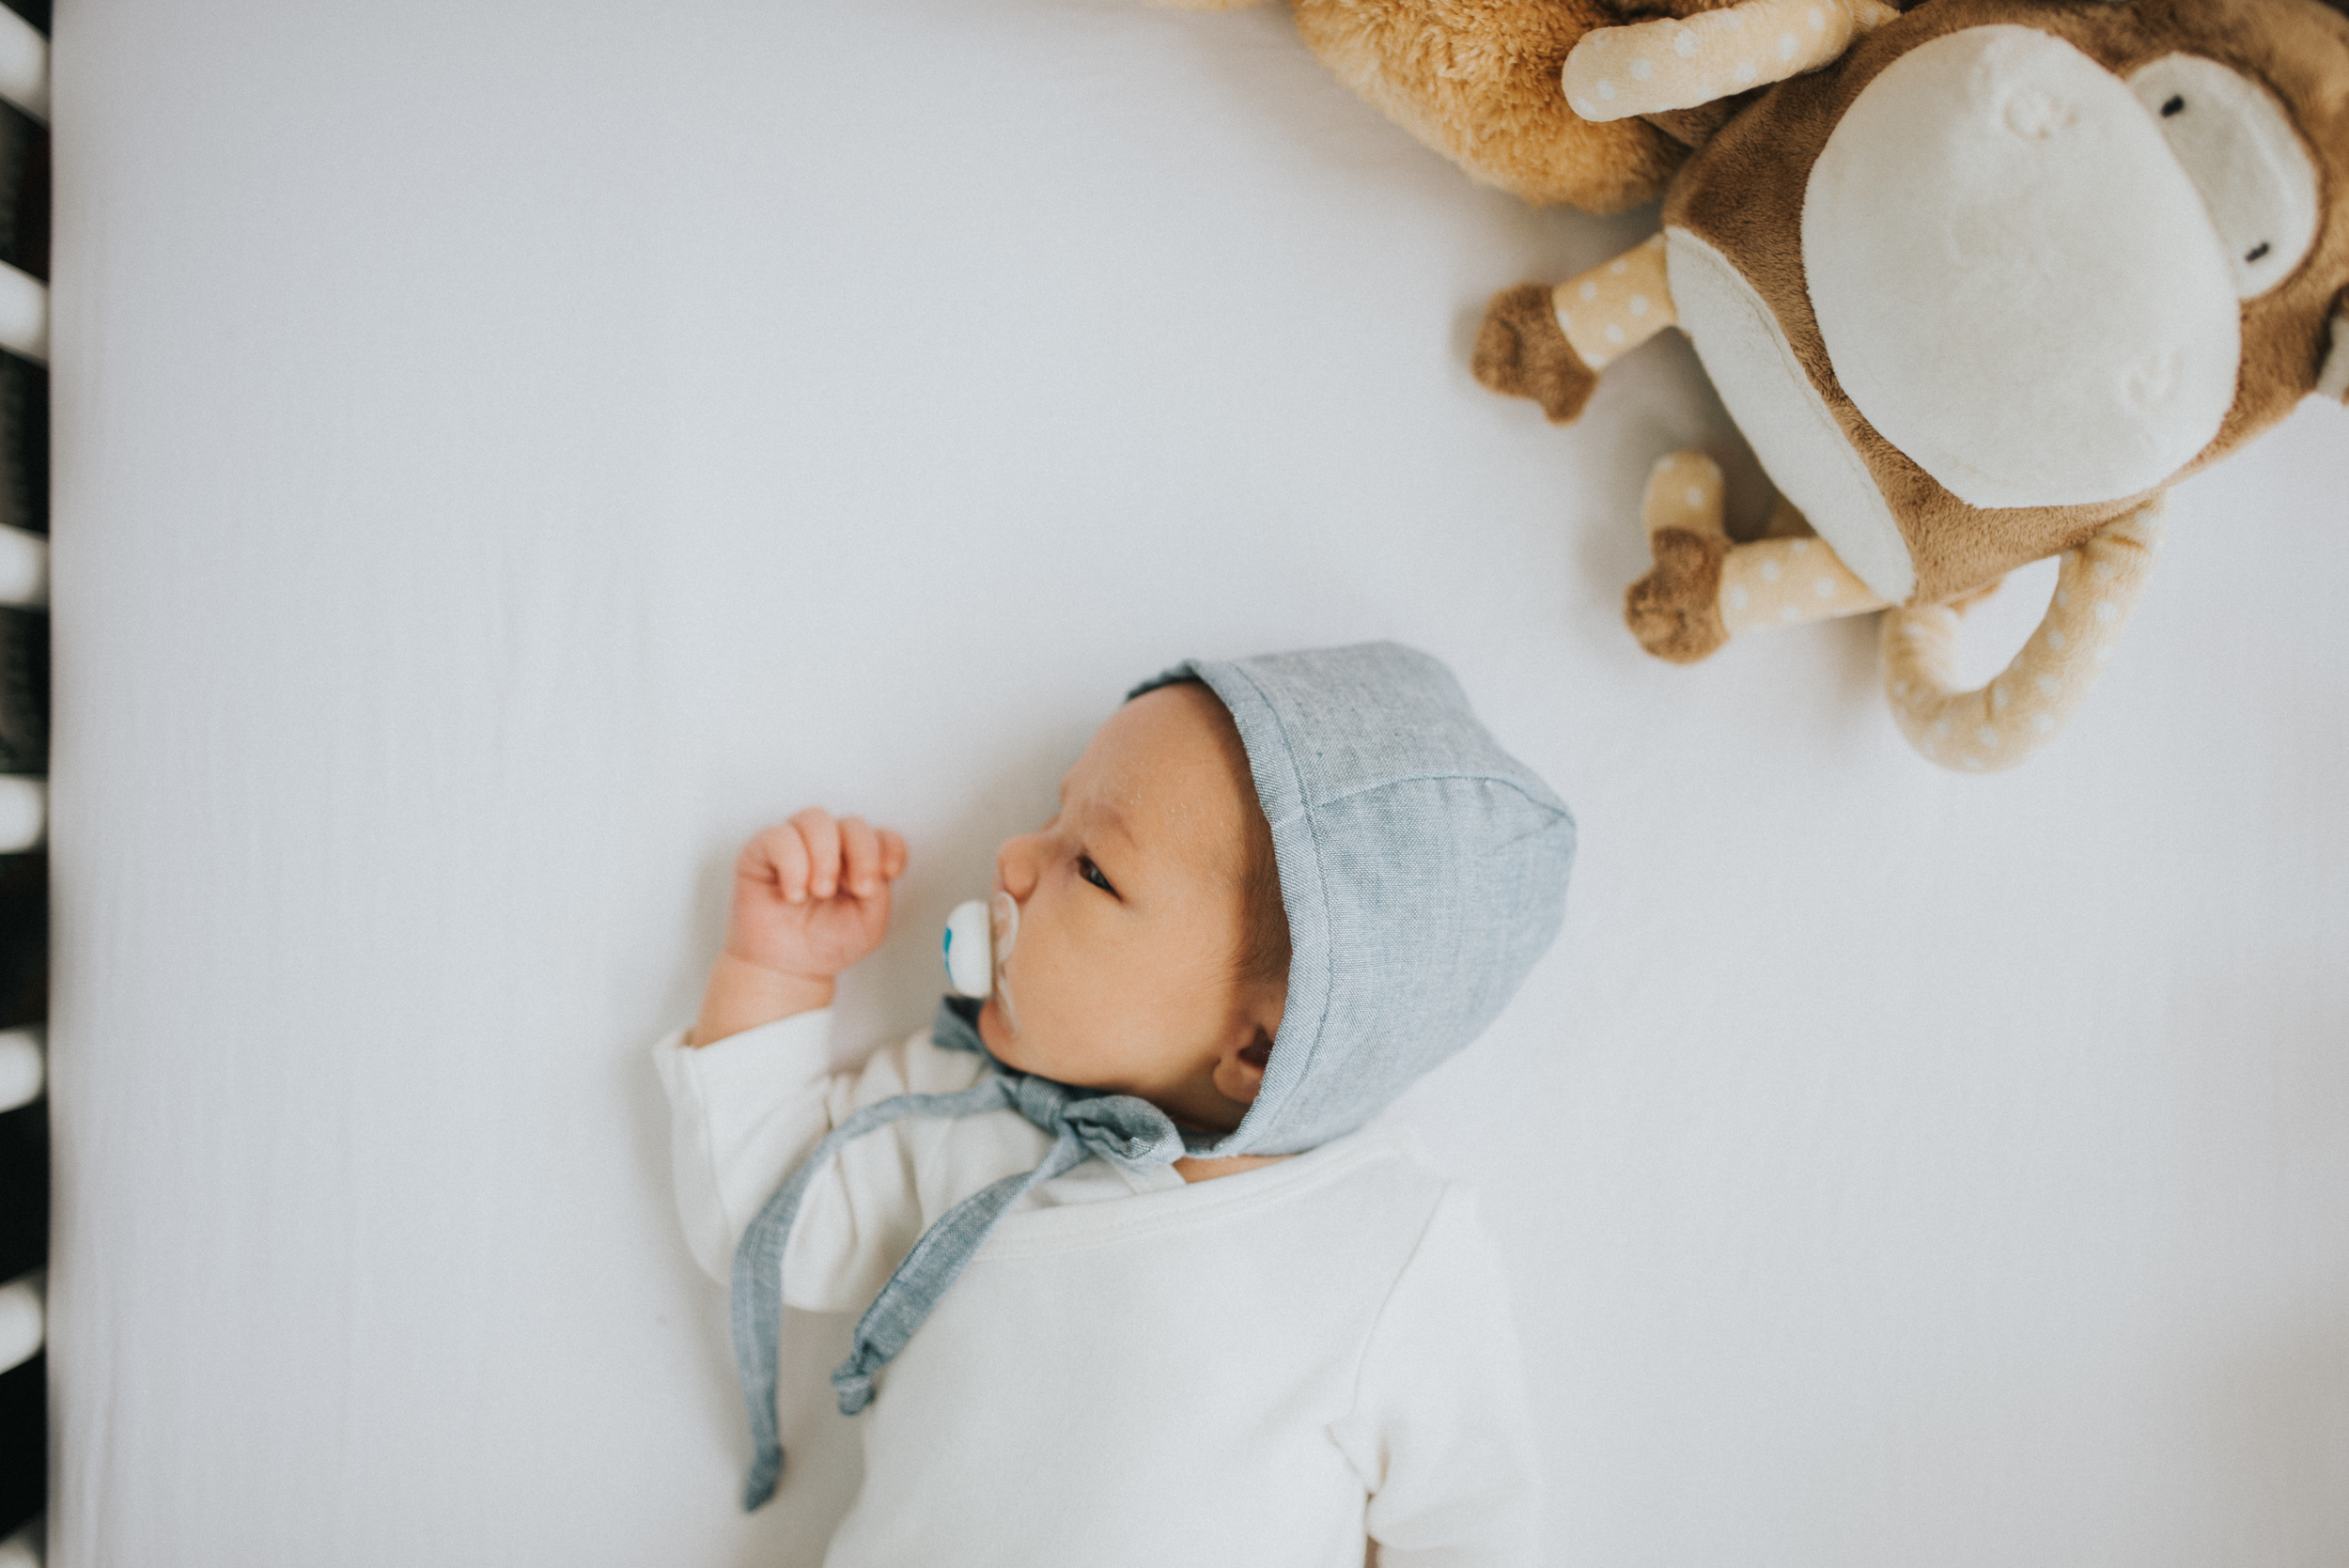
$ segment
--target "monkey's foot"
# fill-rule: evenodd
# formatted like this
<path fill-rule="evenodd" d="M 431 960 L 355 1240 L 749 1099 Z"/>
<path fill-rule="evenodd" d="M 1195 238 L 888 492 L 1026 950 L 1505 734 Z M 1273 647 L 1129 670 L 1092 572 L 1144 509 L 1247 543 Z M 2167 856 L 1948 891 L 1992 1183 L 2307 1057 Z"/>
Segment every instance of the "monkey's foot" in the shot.
<path fill-rule="evenodd" d="M 1675 663 L 1694 663 L 1711 655 L 1730 639 L 1719 605 L 1723 565 L 1731 548 L 1728 538 L 1719 534 L 1672 526 L 1652 530 L 1650 539 L 1656 566 L 1626 592 L 1626 621 L 1640 644 L 1652 655 Z"/>
<path fill-rule="evenodd" d="M 1535 399 L 1552 423 L 1568 423 L 1581 411 L 1598 382 L 1597 373 L 1583 361 L 1559 325 L 1550 287 L 1528 283 L 1498 293 L 1489 303 L 1472 352 L 1471 368 L 1479 382 L 1497 393 Z"/>

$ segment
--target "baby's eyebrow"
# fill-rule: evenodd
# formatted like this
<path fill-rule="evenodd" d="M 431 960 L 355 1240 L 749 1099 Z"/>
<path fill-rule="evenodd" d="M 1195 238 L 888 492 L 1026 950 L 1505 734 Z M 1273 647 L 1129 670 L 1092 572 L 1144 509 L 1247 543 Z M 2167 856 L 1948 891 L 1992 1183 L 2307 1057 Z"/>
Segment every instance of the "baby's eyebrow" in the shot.
<path fill-rule="evenodd" d="M 1112 802 L 1106 800 L 1097 802 L 1094 814 L 1101 827 L 1117 834 L 1130 844 L 1135 843 L 1130 825 L 1120 809 Z"/>

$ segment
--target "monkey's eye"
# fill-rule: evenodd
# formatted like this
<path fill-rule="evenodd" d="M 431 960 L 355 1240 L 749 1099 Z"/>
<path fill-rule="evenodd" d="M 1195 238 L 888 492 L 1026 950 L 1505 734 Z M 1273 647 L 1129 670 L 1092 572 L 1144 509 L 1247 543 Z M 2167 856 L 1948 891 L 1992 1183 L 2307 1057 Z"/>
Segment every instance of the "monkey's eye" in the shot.
<path fill-rule="evenodd" d="M 2200 193 L 2226 255 L 2238 297 L 2249 300 L 2271 289 L 2294 271 L 2313 244 L 2318 225 L 2318 185 L 2313 163 L 2283 106 L 2265 85 L 2213 59 L 2173 54 L 2150 63 L 2127 79 L 2137 98 L 2154 115 L 2170 149 Z"/>

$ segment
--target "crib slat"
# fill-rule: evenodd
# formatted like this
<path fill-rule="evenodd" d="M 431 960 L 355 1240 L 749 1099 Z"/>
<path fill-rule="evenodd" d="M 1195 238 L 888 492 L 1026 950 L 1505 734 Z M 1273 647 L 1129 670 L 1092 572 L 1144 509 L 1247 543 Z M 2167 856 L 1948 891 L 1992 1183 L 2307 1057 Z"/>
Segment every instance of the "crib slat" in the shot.
<path fill-rule="evenodd" d="M 45 779 L 15 775 L 0 776 L 0 854 L 21 853 L 39 846 L 45 837 L 47 806 Z"/>
<path fill-rule="evenodd" d="M 15 1369 L 39 1352 L 45 1341 L 45 1270 L 35 1270 L 0 1287 L 0 1374 Z"/>
<path fill-rule="evenodd" d="M 0 96 L 46 124 L 50 115 L 50 67 L 48 40 L 32 24 L 11 11 L 0 10 Z"/>
<path fill-rule="evenodd" d="M 39 1098 L 45 1088 L 45 1047 L 42 1029 L 37 1026 L 0 1032 L 0 1112 L 16 1110 Z"/>
<path fill-rule="evenodd" d="M 28 607 L 45 605 L 48 600 L 48 541 L 40 536 L 0 524 L 0 604 Z"/>
<path fill-rule="evenodd" d="M 48 364 L 49 302 L 47 286 L 17 268 L 0 262 L 0 348 L 44 366 Z"/>

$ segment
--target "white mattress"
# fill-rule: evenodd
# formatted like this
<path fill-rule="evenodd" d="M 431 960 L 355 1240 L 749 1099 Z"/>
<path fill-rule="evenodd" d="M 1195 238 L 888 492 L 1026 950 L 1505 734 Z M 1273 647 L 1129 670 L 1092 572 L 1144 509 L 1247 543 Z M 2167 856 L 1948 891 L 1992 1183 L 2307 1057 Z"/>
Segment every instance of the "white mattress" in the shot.
<path fill-rule="evenodd" d="M 1654 224 L 1536 212 L 1469 184 L 1328 79 L 1278 9 L 1200 17 L 1114 0 L 319 5 L 303 0 L 73 0 L 56 24 L 54 1562 L 63 1566 L 808 1563 L 854 1473 L 853 1431 L 817 1398 L 832 1324 L 811 1325 L 793 1478 L 764 1514 L 735 1512 L 744 1437 L 718 1298 L 675 1232 L 649 1041 L 690 1013 L 739 837 L 810 800 L 875 815 L 913 841 L 897 936 L 845 989 L 843 1051 L 922 1022 L 933 1002 L 933 933 L 1128 683 L 1178 658 L 1392 635 L 1448 658 L 1493 725 L 1578 807 L 1586 844 L 1566 935 L 1500 1026 L 1405 1104 L 1442 1158 L 1480 1181 L 1515 1270 L 1562 1562 L 1816 1568 L 2337 1562 L 2349 1556 L 2348 673 L 2340 634 L 2349 416 L 2317 406 L 2181 497 L 2165 562 L 2107 679 L 2070 735 L 2014 776 L 1947 776 L 1911 757 L 1883 713 L 1865 625 L 1755 637 L 1693 671 L 1648 660 L 1618 623 L 1648 462 L 1679 442 L 1739 451 L 1682 344 L 1643 350 L 1567 432 L 1472 385 L 1465 350 L 1488 290 L 1588 266 Z M 1982 617 L 1985 668 L 2035 619 L 2043 573 Z"/>

